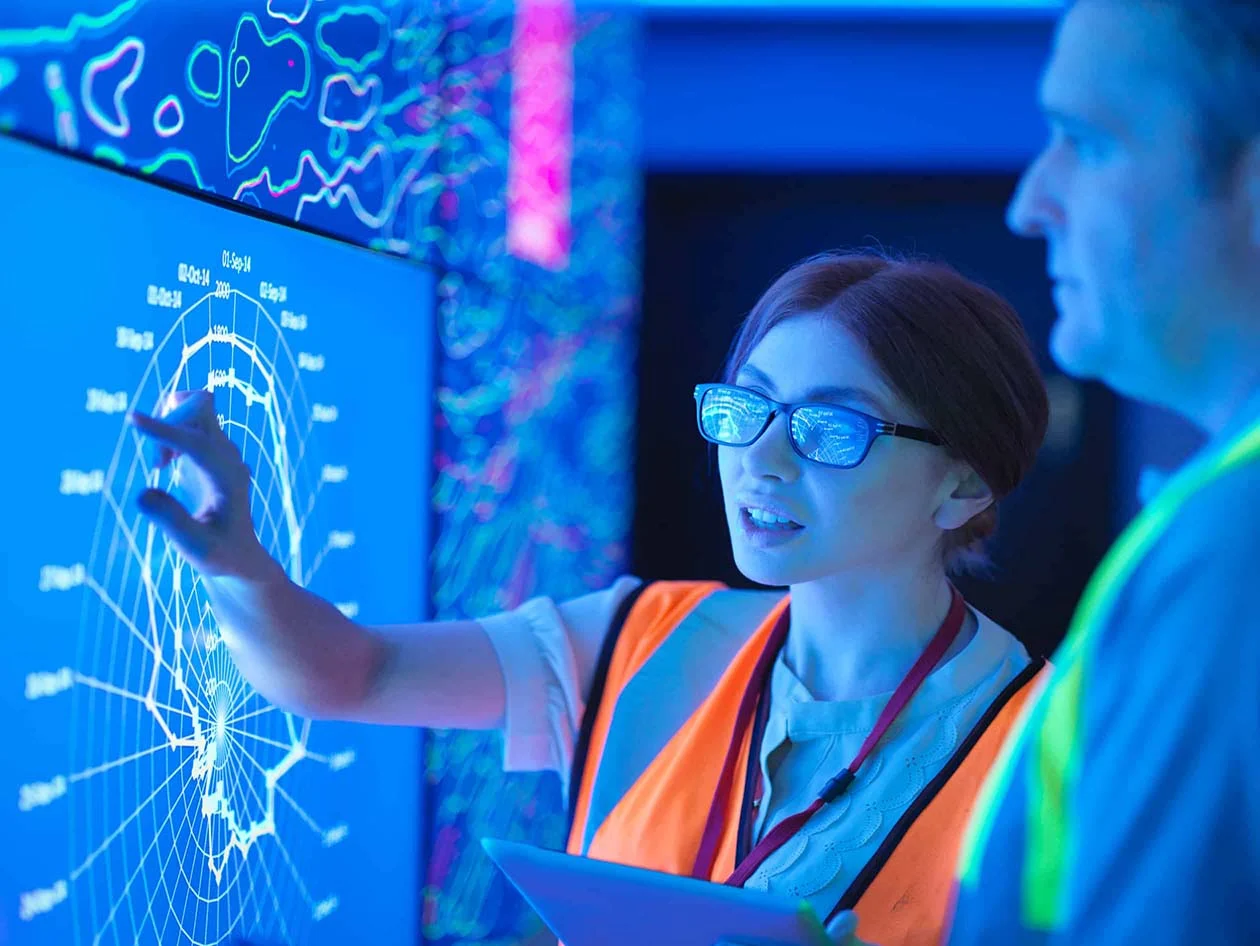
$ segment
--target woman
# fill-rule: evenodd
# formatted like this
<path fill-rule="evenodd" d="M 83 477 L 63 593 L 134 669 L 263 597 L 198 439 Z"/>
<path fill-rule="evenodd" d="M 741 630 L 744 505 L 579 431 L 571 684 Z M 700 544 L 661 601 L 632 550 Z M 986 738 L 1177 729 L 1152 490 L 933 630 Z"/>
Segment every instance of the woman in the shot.
<path fill-rule="evenodd" d="M 855 907 L 862 937 L 885 945 L 934 942 L 944 921 L 956 845 L 980 782 L 1040 668 L 1011 635 L 963 602 L 948 575 L 982 559 L 999 499 L 1013 490 L 1035 459 L 1048 417 L 1044 387 L 1017 316 L 999 297 L 941 265 L 832 253 L 805 261 L 782 276 L 758 302 L 736 339 L 724 383 L 696 388 L 700 434 L 715 443 L 736 564 L 748 578 L 789 592 L 733 592 L 711 582 L 641 583 L 627 576 L 602 592 L 559 604 L 543 598 L 485 620 L 364 628 L 292 582 L 256 541 L 249 515 L 249 475 L 203 394 L 184 395 L 163 421 L 136 414 L 135 426 L 164 445 L 163 461 L 182 452 L 204 473 L 202 511 L 195 519 L 167 493 L 147 491 L 139 502 L 203 575 L 216 616 L 241 672 L 269 700 L 305 715 L 424 726 L 504 729 L 507 769 L 553 769 L 569 780 L 573 820 L 568 849 L 591 856 L 803 897 L 825 918 Z"/>

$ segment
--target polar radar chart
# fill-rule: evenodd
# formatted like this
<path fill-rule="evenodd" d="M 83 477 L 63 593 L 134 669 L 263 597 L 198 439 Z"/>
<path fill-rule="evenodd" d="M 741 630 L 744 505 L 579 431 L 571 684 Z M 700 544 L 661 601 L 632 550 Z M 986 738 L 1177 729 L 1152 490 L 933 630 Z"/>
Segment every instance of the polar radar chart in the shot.
<path fill-rule="evenodd" d="M 213 391 L 218 418 L 252 471 L 251 513 L 259 538 L 292 578 L 365 623 L 407 623 L 424 618 L 432 396 L 432 278 L 424 268 L 215 204 L 27 143 L 0 137 L 0 178 L 6 185 L 6 239 L 0 266 L 0 385 L 9 408 L 0 455 L 0 488 L 8 512 L 0 561 L 0 702 L 7 754 L 0 778 L 0 942 L 23 944 L 415 943 L 418 928 L 420 751 L 417 732 L 307 720 L 266 702 L 237 671 L 199 576 L 136 507 L 135 496 L 149 485 L 182 493 L 195 469 L 179 463 L 163 468 L 124 420 L 127 410 L 158 411 L 175 390 Z"/>

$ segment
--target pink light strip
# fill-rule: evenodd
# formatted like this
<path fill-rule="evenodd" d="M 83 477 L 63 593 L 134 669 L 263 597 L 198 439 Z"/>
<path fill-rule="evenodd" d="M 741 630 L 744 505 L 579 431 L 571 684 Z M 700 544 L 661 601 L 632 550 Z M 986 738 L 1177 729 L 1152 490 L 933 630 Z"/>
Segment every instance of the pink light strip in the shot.
<path fill-rule="evenodd" d="M 507 191 L 507 244 L 509 253 L 550 270 L 561 270 L 568 266 L 572 237 L 570 175 L 573 153 L 574 44 L 576 37 L 576 16 L 572 0 L 518 0 L 511 54 L 512 84 Z"/>

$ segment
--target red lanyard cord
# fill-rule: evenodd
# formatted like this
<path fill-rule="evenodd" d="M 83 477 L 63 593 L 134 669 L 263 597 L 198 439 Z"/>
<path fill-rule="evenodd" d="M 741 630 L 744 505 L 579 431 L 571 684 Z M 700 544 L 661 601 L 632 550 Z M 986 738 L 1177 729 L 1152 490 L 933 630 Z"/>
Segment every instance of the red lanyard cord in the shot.
<path fill-rule="evenodd" d="M 801 829 L 819 810 L 843 794 L 852 784 L 859 769 L 925 680 L 936 667 L 957 638 L 963 626 L 966 610 L 962 596 L 953 588 L 950 610 L 927 647 L 898 686 L 851 763 L 829 780 L 809 807 L 782 820 L 740 862 L 725 884 L 741 887 L 763 862 Z M 741 701 L 733 732 L 692 873 L 693 878 L 708 879 L 724 832 L 725 813 L 746 728 L 758 717 L 753 734 L 759 737 L 768 711 L 770 674 L 775 660 L 785 641 L 789 623 L 789 611 L 785 610 L 769 637 Z M 753 797 L 760 800 L 762 789 L 758 745 L 749 745 L 749 766 L 757 769 Z M 750 819 L 752 814 L 746 811 L 744 820 Z"/>

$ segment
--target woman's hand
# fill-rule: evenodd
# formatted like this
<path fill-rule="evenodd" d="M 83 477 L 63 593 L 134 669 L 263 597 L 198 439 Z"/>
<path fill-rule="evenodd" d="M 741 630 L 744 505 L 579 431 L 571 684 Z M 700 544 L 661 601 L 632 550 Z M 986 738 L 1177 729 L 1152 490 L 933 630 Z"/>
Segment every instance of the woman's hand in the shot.
<path fill-rule="evenodd" d="M 278 566 L 261 545 L 254 531 L 250 510 L 251 475 L 238 450 L 219 425 L 210 391 L 180 391 L 171 395 L 161 420 L 141 412 L 129 415 L 129 423 L 159 446 L 155 465 L 159 469 L 177 461 L 181 484 L 188 492 L 196 509 L 192 513 L 168 492 L 155 488 L 145 489 L 136 500 L 142 513 L 151 518 L 194 568 L 207 577 L 228 577 L 256 580 L 276 577 Z"/>
<path fill-rule="evenodd" d="M 827 932 L 833 946 L 876 946 L 858 939 L 856 932 L 858 924 L 857 914 L 852 911 L 845 911 L 834 918 L 827 926 Z"/>
<path fill-rule="evenodd" d="M 492 728 L 503 724 L 507 696 L 496 652 L 484 630 L 475 620 L 382 626 L 359 625 L 331 602 L 301 586 L 304 575 L 289 576 L 280 562 L 270 556 L 255 534 L 251 513 L 252 476 L 236 446 L 220 426 L 211 392 L 200 390 L 173 393 L 157 417 L 135 412 L 128 421 L 157 448 L 154 463 L 158 469 L 178 462 L 176 481 L 190 509 L 165 490 L 150 488 L 141 493 L 136 504 L 198 573 L 220 637 L 244 679 L 266 700 L 301 716 L 437 728 Z"/>

